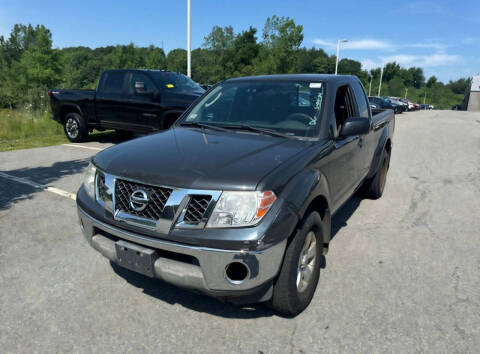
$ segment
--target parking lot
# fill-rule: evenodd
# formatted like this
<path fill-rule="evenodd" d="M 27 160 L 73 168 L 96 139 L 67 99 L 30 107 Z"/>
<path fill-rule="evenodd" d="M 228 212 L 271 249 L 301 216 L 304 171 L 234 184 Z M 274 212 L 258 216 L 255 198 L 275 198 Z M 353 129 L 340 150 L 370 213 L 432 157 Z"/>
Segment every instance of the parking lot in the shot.
<path fill-rule="evenodd" d="M 333 218 L 333 239 L 313 302 L 303 313 L 294 318 L 279 317 L 263 305 L 242 308 L 183 290 L 111 265 L 105 258 L 88 246 L 78 225 L 74 195 L 80 185 L 90 157 L 112 144 L 107 142 L 64 145 L 0 153 L 0 347 L 2 352 L 239 352 L 258 353 L 281 352 L 477 352 L 480 347 L 480 112 L 422 111 L 397 115 L 391 166 L 384 196 L 376 201 L 353 198 Z"/>

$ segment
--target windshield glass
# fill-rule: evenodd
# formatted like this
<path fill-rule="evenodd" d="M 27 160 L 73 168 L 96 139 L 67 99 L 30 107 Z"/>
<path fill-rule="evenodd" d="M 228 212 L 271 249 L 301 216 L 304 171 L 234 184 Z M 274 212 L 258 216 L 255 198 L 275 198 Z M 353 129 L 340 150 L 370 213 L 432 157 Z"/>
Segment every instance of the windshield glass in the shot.
<path fill-rule="evenodd" d="M 149 73 L 160 89 L 178 93 L 189 93 L 194 92 L 203 93 L 205 90 L 199 85 L 188 77 L 184 75 L 179 73 L 158 71 L 158 72 L 153 71 Z"/>
<path fill-rule="evenodd" d="M 240 125 L 266 129 L 284 134 L 288 136 L 305 137 L 312 137 L 316 135 L 320 112 L 322 107 L 324 92 L 324 85 L 319 82 L 291 81 L 278 81 L 225 82 L 216 87 L 195 106 L 184 120 L 184 122 L 201 123 L 222 126 L 233 126 Z"/>

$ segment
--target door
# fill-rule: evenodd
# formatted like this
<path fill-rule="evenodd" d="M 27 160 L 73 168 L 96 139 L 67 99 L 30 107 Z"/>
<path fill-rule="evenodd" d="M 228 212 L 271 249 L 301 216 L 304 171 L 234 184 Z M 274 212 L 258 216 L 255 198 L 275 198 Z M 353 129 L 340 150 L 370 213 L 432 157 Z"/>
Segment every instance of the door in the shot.
<path fill-rule="evenodd" d="M 161 116 L 160 95 L 158 90 L 149 76 L 141 72 L 130 72 L 128 80 L 128 104 L 126 108 L 127 119 L 134 129 L 139 130 L 151 130 L 155 128 L 161 128 L 160 122 Z"/>
<path fill-rule="evenodd" d="M 371 165 L 375 148 L 374 135 L 371 130 L 368 134 L 358 137 L 359 141 L 359 147 L 356 158 L 358 178 L 361 182 L 368 173 Z M 360 82 L 353 82 L 351 87 L 355 101 L 354 108 L 356 111 L 355 116 L 370 120 L 371 114 L 369 107 L 369 103 L 363 87 Z"/>
<path fill-rule="evenodd" d="M 124 113 L 127 101 L 126 101 L 128 72 L 124 71 L 107 71 L 102 75 L 101 80 L 98 86 L 96 97 L 96 115 L 102 126 L 108 128 L 115 128 L 120 129 L 125 128 L 125 115 Z"/>
<path fill-rule="evenodd" d="M 337 88 L 334 110 L 336 124 L 335 141 L 334 149 L 323 167 L 331 186 L 331 192 L 334 209 L 338 208 L 347 199 L 351 196 L 358 184 L 359 179 L 358 170 L 357 157 L 361 148 L 359 141 L 359 137 L 348 137 L 344 138 L 339 136 L 341 128 L 347 118 L 355 116 L 356 112 L 352 91 L 349 85 L 345 85 Z"/>

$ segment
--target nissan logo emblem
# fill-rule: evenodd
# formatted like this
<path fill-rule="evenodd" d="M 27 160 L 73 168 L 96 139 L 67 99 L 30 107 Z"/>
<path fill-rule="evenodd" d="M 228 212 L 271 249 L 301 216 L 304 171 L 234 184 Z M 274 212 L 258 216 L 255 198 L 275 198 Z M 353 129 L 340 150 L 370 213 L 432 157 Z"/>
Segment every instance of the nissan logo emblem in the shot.
<path fill-rule="evenodd" d="M 149 201 L 147 193 L 144 190 L 140 189 L 136 189 L 130 196 L 130 207 L 135 211 L 140 212 L 144 210 L 147 206 Z"/>

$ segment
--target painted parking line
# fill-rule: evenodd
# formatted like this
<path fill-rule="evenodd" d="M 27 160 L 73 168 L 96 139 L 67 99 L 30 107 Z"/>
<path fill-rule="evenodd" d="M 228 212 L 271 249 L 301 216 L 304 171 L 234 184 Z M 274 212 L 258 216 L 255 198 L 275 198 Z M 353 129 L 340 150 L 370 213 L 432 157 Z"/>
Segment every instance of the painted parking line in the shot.
<path fill-rule="evenodd" d="M 28 185 L 35 188 L 44 190 L 61 196 L 72 199 L 72 200 L 76 200 L 76 195 L 74 194 L 57 188 L 44 185 L 31 181 L 25 178 L 18 177 L 1 172 L 0 173 L 0 177 L 1 177 L 20 183 L 27 185 Z"/>
<path fill-rule="evenodd" d="M 74 144 L 61 144 L 64 146 L 74 147 L 78 148 L 89 149 L 93 150 L 100 151 L 104 150 L 104 148 L 100 148 L 96 147 L 86 146 Z"/>

